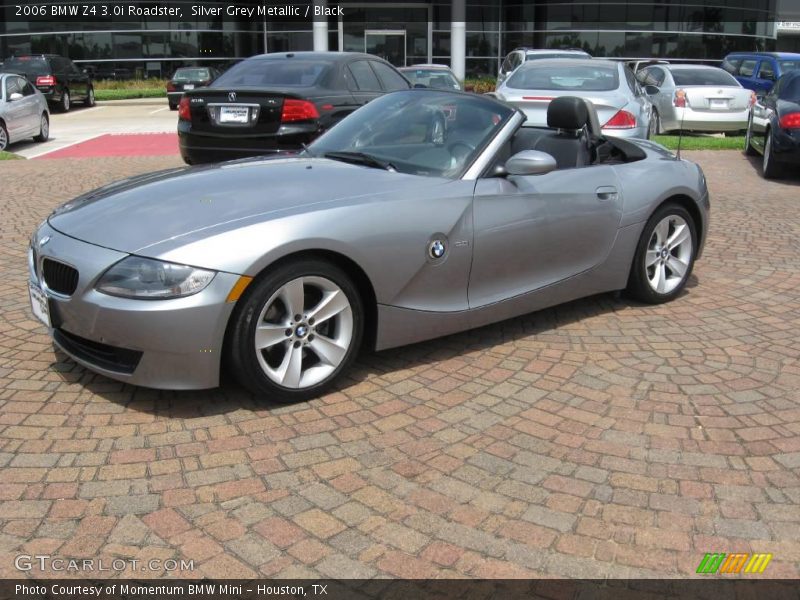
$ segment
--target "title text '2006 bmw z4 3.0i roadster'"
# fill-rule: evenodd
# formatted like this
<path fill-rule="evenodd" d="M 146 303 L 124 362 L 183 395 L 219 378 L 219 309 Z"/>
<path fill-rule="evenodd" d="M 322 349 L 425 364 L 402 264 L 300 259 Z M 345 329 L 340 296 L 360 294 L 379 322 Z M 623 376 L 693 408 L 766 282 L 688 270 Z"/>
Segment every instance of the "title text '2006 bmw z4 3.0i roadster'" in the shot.
<path fill-rule="evenodd" d="M 187 389 L 215 387 L 226 364 L 243 384 L 261 396 L 280 401 L 302 400 L 320 394 L 349 367 L 363 341 L 380 350 L 461 331 L 596 293 L 622 289 L 650 304 L 671 300 L 681 292 L 703 247 L 708 226 L 709 200 L 702 169 L 651 142 L 602 138 L 594 107 L 579 97 L 560 97 L 549 104 L 547 128 L 525 128 L 522 111 L 491 98 L 459 92 L 418 89 L 383 95 L 339 123 L 301 153 L 159 172 L 121 181 L 80 196 L 55 210 L 33 235 L 29 255 L 32 311 L 47 324 L 57 345 L 78 363 L 115 379 L 154 388 Z"/>

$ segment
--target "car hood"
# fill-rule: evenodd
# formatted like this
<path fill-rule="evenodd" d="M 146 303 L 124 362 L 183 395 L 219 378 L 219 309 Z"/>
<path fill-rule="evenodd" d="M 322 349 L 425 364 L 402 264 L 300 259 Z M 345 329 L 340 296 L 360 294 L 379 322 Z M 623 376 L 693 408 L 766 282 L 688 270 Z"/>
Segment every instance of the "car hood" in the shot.
<path fill-rule="evenodd" d="M 96 189 L 61 206 L 50 215 L 48 222 L 55 229 L 74 238 L 122 252 L 140 253 L 150 246 L 192 234 L 209 233 L 223 227 L 235 227 L 255 219 L 259 221 L 328 208 L 338 203 L 358 201 L 379 201 L 383 194 L 441 183 L 441 180 L 369 168 L 321 158 L 292 157 L 238 161 L 205 167 L 185 167 L 133 177 Z"/>

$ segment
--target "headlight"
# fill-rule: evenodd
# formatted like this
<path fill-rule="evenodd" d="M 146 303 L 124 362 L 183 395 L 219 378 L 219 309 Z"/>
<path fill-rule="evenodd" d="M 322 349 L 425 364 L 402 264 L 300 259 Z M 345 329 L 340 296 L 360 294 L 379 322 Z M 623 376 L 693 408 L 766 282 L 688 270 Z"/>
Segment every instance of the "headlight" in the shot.
<path fill-rule="evenodd" d="M 137 299 L 164 299 L 177 298 L 192 295 L 204 289 L 214 278 L 215 272 L 177 264 L 134 256 L 129 256 L 110 267 L 102 276 L 96 287 L 98 291 L 109 295 Z"/>

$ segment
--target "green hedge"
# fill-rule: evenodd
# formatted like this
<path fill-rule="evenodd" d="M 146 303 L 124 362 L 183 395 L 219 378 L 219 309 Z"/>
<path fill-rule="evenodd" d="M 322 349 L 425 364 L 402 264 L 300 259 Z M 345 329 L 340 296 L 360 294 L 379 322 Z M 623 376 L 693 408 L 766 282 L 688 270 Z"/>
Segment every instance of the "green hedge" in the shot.
<path fill-rule="evenodd" d="M 0 151 L 0 160 L 11 160 L 24 159 L 24 157 L 8 152 L 4 151 Z"/>
<path fill-rule="evenodd" d="M 161 88 L 144 88 L 140 89 L 119 89 L 105 90 L 95 89 L 95 98 L 100 101 L 119 100 L 141 98 L 166 98 L 166 90 Z"/>

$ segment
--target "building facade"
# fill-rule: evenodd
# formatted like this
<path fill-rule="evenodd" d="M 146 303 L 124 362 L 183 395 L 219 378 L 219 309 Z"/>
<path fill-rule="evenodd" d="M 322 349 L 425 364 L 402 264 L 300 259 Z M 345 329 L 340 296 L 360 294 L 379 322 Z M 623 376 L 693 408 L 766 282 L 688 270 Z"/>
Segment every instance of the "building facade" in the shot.
<path fill-rule="evenodd" d="M 581 48 L 598 57 L 633 58 L 663 57 L 668 58 L 719 60 L 732 50 L 775 50 L 776 41 L 776 0 L 714 0 L 713 6 L 690 0 L 596 0 L 592 1 L 548 0 L 413 0 L 364 2 L 341 0 L 343 15 L 297 21 L 281 19 L 216 16 L 195 16 L 178 19 L 155 17 L 132 18 L 98 17 L 81 20 L 12 20 L 13 5 L 0 6 L 0 42 L 0 57 L 26 53 L 54 53 L 67 56 L 101 76 L 169 76 L 179 65 L 223 65 L 263 52 L 321 49 L 368 52 L 382 56 L 398 66 L 430 62 L 451 64 L 458 75 L 467 76 L 495 75 L 504 56 L 515 47 L 557 48 Z M 235 3 L 242 6 L 271 5 L 271 0 L 243 0 Z M 326 0 L 310 0 L 321 5 Z"/>

